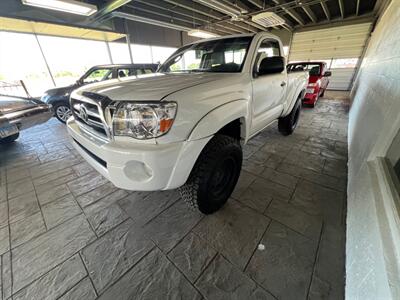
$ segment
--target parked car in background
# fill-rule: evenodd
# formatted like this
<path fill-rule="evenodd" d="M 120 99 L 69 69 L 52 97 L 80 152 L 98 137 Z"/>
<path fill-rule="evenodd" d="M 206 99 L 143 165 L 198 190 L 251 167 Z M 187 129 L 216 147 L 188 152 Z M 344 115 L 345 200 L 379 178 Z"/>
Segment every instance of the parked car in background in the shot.
<path fill-rule="evenodd" d="M 309 71 L 309 80 L 305 96 L 302 103 L 314 107 L 316 102 L 318 101 L 319 97 L 323 97 L 329 83 L 329 77 L 331 76 L 331 72 L 327 70 L 327 64 L 324 62 L 299 62 L 293 63 L 287 65 L 288 72 L 298 72 Z"/>
<path fill-rule="evenodd" d="M 19 131 L 47 122 L 53 115 L 52 107 L 36 99 L 19 97 L 0 95 L 0 144 L 9 143 L 15 141 L 19 136 Z"/>
<path fill-rule="evenodd" d="M 72 91 L 84 85 L 91 83 L 130 76 L 134 76 L 156 72 L 159 64 L 116 64 L 112 65 L 99 65 L 91 68 L 79 79 L 73 84 L 69 86 L 51 89 L 45 92 L 41 99 L 44 102 L 48 104 L 52 104 L 55 114 L 58 120 L 64 123 L 71 116 L 71 112 L 69 102 L 70 95 Z"/>
<path fill-rule="evenodd" d="M 236 184 L 242 167 L 242 145 L 277 120 L 279 131 L 284 135 L 292 134 L 300 119 L 301 103 L 308 81 L 308 72 L 287 74 L 282 44 L 278 37 L 266 32 L 229 36 L 195 42 L 179 49 L 158 69 L 158 73 L 119 81 L 102 82 L 83 87 L 74 91 L 70 97 L 74 116 L 68 120 L 67 127 L 75 148 L 96 170 L 118 187 L 125 189 L 140 191 L 165 190 L 179 188 L 183 199 L 191 206 L 206 214 L 214 213 L 226 203 Z"/>

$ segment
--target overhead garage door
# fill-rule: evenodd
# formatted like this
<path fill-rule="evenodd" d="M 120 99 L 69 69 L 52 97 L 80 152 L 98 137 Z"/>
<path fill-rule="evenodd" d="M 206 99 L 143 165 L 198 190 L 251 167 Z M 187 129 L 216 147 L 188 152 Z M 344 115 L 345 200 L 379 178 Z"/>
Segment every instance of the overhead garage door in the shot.
<path fill-rule="evenodd" d="M 349 90 L 356 72 L 357 63 L 361 56 L 370 32 L 371 23 L 364 23 L 352 25 L 340 26 L 332 28 L 323 29 L 294 33 L 289 56 L 289 62 L 302 61 L 326 61 L 332 72 L 332 76 L 330 80 L 329 89 L 342 90 Z"/>

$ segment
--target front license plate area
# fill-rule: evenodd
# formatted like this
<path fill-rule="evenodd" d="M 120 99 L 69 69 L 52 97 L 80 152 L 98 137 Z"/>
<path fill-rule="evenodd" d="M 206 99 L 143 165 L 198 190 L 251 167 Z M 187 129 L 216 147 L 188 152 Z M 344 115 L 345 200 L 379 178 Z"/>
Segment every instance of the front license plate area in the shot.
<path fill-rule="evenodd" d="M 18 128 L 17 126 L 13 124 L 14 125 L 9 125 L 5 127 L 0 128 L 0 138 L 5 138 L 9 136 L 13 135 L 19 132 Z"/>

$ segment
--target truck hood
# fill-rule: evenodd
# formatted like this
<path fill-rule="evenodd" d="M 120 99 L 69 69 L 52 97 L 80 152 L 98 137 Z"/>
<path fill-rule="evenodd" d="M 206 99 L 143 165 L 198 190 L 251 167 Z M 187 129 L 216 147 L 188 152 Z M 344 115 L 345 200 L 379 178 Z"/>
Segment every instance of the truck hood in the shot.
<path fill-rule="evenodd" d="M 177 74 L 156 73 L 152 74 L 135 76 L 119 79 L 110 80 L 103 82 L 88 85 L 77 90 L 78 95 L 83 93 L 81 92 L 87 92 L 100 94 L 108 97 L 113 100 L 120 101 L 126 100 L 141 101 L 158 101 L 171 94 L 178 91 L 195 86 L 216 80 L 219 78 L 227 76 L 227 74 L 215 73 L 183 73 Z"/>

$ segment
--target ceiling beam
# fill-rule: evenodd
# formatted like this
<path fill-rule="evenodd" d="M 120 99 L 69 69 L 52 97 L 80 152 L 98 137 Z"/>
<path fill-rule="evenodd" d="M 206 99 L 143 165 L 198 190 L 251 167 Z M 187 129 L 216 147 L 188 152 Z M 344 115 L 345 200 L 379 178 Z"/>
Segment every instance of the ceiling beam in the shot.
<path fill-rule="evenodd" d="M 359 12 L 360 0 L 357 0 L 356 7 L 356 16 L 360 15 L 359 14 Z"/>
<path fill-rule="evenodd" d="M 301 25 L 305 26 L 305 22 L 302 18 L 295 10 L 290 8 L 286 8 L 285 5 L 286 3 L 282 0 L 272 0 L 275 4 L 280 5 L 283 10 L 284 11 L 288 14 Z"/>
<path fill-rule="evenodd" d="M 107 3 L 102 7 L 93 15 L 89 18 L 94 21 L 98 21 L 100 20 L 107 15 L 112 12 L 126 4 L 132 1 L 133 0 L 112 0 Z"/>
<path fill-rule="evenodd" d="M 310 6 L 305 6 L 303 5 L 301 6 L 302 8 L 314 24 L 315 23 L 317 22 L 317 18 L 313 11 L 311 10 Z"/>
<path fill-rule="evenodd" d="M 343 0 L 338 0 L 340 11 L 342 20 L 344 17 L 344 4 Z"/>
<path fill-rule="evenodd" d="M 327 5 L 324 0 L 320 2 L 321 5 L 324 12 L 328 21 L 329 20 L 331 19 L 331 15 Z"/>
<path fill-rule="evenodd" d="M 194 12 L 162 2 L 158 0 L 135 0 L 134 3 L 140 3 L 146 6 L 157 8 L 165 11 L 170 13 L 174 15 L 180 15 L 188 18 L 192 20 L 191 22 L 196 23 L 195 21 L 199 21 L 203 23 L 203 26 L 207 27 L 210 23 L 210 18 L 200 15 L 194 13 Z M 224 34 L 234 34 L 238 32 L 236 32 L 230 29 L 218 24 L 212 24 L 211 28 Z M 127 5 L 127 7 L 135 7 L 131 5 Z"/>

